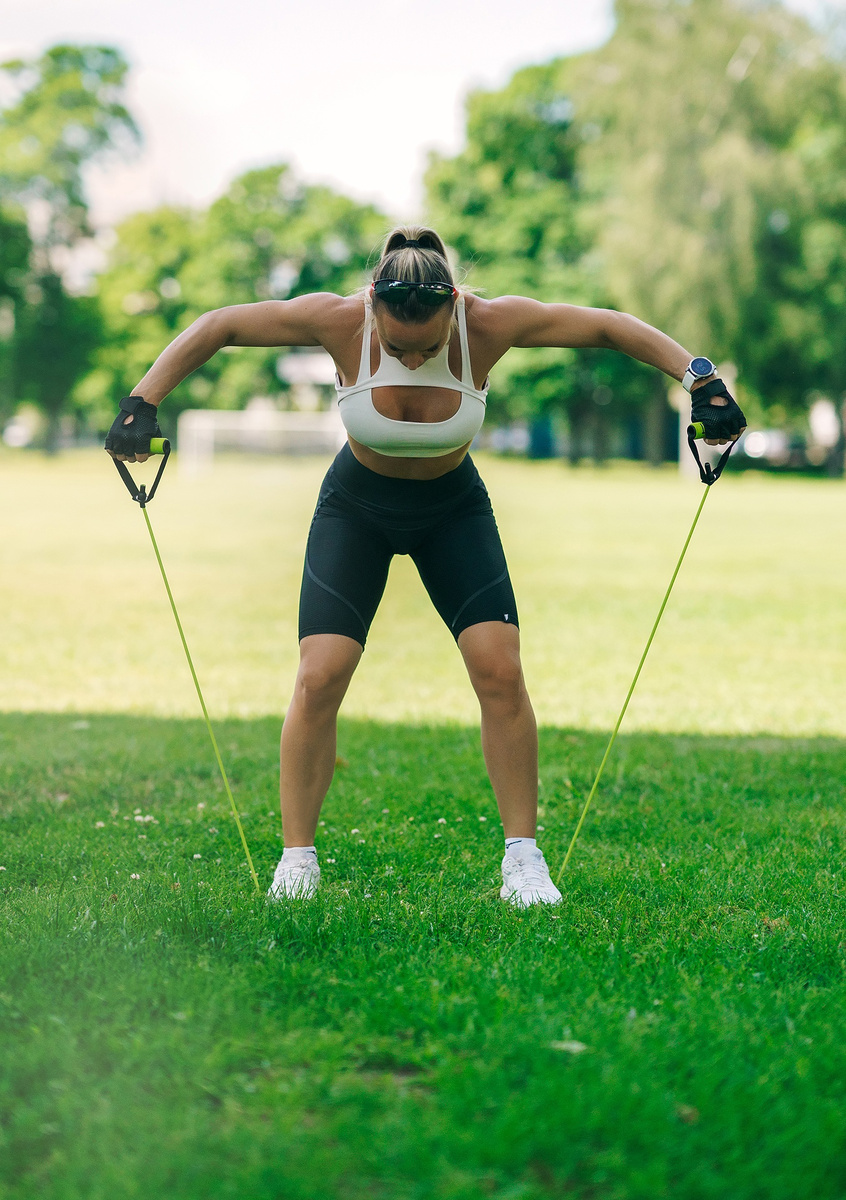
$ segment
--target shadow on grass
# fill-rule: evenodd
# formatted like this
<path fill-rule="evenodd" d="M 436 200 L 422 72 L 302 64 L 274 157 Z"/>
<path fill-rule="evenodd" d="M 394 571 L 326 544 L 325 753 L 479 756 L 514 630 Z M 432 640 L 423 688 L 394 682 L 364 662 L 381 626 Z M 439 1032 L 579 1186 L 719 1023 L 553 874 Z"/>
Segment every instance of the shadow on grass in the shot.
<path fill-rule="evenodd" d="M 843 781 L 846 776 L 846 741 L 830 738 L 637 733 L 619 736 L 574 855 L 575 872 L 596 860 L 629 868 L 668 860 L 682 851 L 707 855 L 733 849 L 749 853 L 766 844 L 769 853 L 814 842 L 838 855 L 844 826 Z M 194 862 L 217 846 L 217 857 L 237 867 L 243 858 L 206 729 L 201 721 L 100 714 L 0 714 L 0 809 L 9 846 L 20 834 L 56 837 L 57 854 L 39 868 L 43 880 L 60 878 L 71 846 L 81 837 L 89 853 L 121 834 L 157 845 L 163 821 L 183 840 L 200 837 Z M 342 719 L 336 773 L 317 835 L 324 860 L 343 854 L 361 875 L 390 849 L 395 871 L 402 871 L 403 847 L 436 860 L 461 848 L 471 853 L 499 856 L 501 827 L 479 747 L 478 729 L 462 726 L 419 726 Z M 279 719 L 217 721 L 217 736 L 253 854 L 265 872 L 277 861 L 281 839 L 277 794 Z M 608 739 L 604 733 L 548 728 L 541 730 L 539 835 L 551 864 L 561 860 Z"/>

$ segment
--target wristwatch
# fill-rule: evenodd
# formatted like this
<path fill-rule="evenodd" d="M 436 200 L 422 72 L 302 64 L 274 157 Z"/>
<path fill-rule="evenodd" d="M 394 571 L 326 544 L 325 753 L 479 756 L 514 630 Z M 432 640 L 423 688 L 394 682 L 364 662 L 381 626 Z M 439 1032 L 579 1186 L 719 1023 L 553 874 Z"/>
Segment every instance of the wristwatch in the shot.
<path fill-rule="evenodd" d="M 695 357 L 689 364 L 682 380 L 682 385 L 689 393 L 694 382 L 701 379 L 707 378 L 716 372 L 716 367 L 707 357 Z"/>

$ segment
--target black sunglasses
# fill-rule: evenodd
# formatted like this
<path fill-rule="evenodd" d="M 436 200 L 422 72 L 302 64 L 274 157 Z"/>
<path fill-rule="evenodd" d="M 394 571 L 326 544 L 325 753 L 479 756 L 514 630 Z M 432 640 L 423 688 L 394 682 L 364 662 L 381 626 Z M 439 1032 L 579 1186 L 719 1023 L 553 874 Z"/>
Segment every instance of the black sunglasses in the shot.
<path fill-rule="evenodd" d="M 439 306 L 458 296 L 458 291 L 453 285 L 444 282 L 422 283 L 385 279 L 381 279 L 372 283 L 372 291 L 374 295 L 390 304 L 402 305 L 406 303 L 414 291 L 420 304 L 431 307 Z"/>

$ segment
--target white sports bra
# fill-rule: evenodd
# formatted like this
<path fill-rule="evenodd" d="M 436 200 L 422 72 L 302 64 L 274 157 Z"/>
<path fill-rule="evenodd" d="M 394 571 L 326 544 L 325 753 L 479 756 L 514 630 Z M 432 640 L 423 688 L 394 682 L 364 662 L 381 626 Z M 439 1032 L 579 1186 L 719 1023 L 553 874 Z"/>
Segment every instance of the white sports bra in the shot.
<path fill-rule="evenodd" d="M 392 457 L 436 457 L 448 454 L 470 443 L 481 428 L 485 415 L 488 380 L 480 390 L 474 386 L 470 362 L 464 296 L 459 296 L 457 310 L 461 351 L 461 380 L 453 375 L 448 365 L 449 341 L 438 354 L 413 371 L 403 366 L 399 360 L 383 354 L 380 342 L 380 361 L 375 373 L 370 375 L 370 356 L 373 319 L 371 305 L 367 303 L 360 365 L 357 379 L 353 385 L 344 388 L 336 372 L 336 389 L 341 418 L 349 435 L 363 445 L 381 454 Z M 373 405 L 372 388 L 397 385 L 438 387 L 460 392 L 461 400 L 458 411 L 444 422 L 417 422 L 396 420 L 383 416 Z"/>

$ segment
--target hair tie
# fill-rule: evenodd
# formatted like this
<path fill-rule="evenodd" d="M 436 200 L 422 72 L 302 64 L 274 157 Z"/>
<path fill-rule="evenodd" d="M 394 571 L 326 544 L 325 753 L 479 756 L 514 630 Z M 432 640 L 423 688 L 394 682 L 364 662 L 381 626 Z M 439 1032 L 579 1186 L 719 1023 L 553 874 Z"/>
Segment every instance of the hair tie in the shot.
<path fill-rule="evenodd" d="M 418 240 L 414 239 L 406 239 L 406 240 L 401 248 L 411 247 L 418 248 L 424 248 Z"/>

